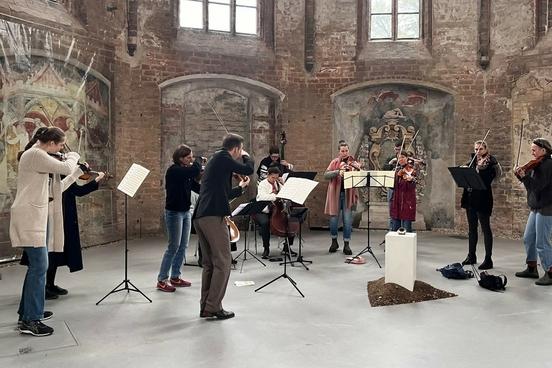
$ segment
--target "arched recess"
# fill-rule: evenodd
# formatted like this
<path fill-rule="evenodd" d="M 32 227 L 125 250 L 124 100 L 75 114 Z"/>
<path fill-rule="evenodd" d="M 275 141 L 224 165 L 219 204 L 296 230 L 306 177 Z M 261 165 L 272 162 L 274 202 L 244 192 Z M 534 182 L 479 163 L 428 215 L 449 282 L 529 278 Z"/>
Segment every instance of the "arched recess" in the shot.
<path fill-rule="evenodd" d="M 431 83 L 405 80 L 379 80 L 374 82 L 365 82 L 349 86 L 335 93 L 331 97 L 333 104 L 334 130 L 333 143 L 336 151 L 338 141 L 342 139 L 348 142 L 352 153 L 370 170 L 383 170 L 385 164 L 393 154 L 394 143 L 404 140 L 406 148 L 428 164 L 419 169 L 417 191 L 418 203 L 417 208 L 416 229 L 452 227 L 454 223 L 455 193 L 451 177 L 442 174 L 447 172 L 447 167 L 453 165 L 453 155 L 451 149 L 454 145 L 454 100 L 453 91 Z M 388 228 L 388 209 L 385 189 L 372 189 L 369 198 L 366 192 L 362 194 L 363 201 L 356 213 L 365 212 L 367 199 L 370 199 L 370 214 L 371 226 L 379 228 Z M 366 226 L 367 215 L 363 213 L 362 225 Z M 417 139 L 412 140 L 418 131 Z"/>
<path fill-rule="evenodd" d="M 200 74 L 177 77 L 159 84 L 161 91 L 161 124 L 162 150 L 161 154 L 162 172 L 170 165 L 172 153 L 179 144 L 185 143 L 191 147 L 195 155 L 210 156 L 220 145 L 223 137 L 226 133 L 225 129 L 219 122 L 211 106 L 213 107 L 229 131 L 242 135 L 245 139 L 245 148 L 257 160 L 267 154 L 268 146 L 274 143 L 277 131 L 280 102 L 286 97 L 283 93 L 271 86 L 261 82 L 242 77 L 224 74 Z"/>
<path fill-rule="evenodd" d="M 94 170 L 105 171 L 114 167 L 110 103 L 111 85 L 108 79 L 92 68 L 92 61 L 86 65 L 66 56 L 40 50 L 33 49 L 24 54 L 15 54 L 11 50 L 4 50 L 0 58 L 0 66 L 2 73 L 0 84 L 0 213 L 7 217 L 16 192 L 17 162 L 17 152 L 21 151 L 40 126 L 56 126 L 64 130 L 67 137 L 67 144 L 71 149 L 80 153 L 82 160 L 86 160 Z M 94 196 L 88 197 L 79 202 L 80 226 L 91 230 L 81 235 L 83 244 L 94 244 L 112 241 L 117 232 L 105 230 L 115 225 L 113 208 L 112 191 L 101 188 Z M 0 228 L 0 243 L 9 244 L 9 238 L 7 234 L 7 220 Z M 4 252 L 0 248 L 0 257 Z"/>

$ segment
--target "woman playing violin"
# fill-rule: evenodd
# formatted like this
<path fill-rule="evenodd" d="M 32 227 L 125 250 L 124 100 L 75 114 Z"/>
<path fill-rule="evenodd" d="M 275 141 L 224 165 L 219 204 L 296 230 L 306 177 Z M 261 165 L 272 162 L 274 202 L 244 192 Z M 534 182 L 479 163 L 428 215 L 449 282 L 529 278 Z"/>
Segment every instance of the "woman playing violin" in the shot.
<path fill-rule="evenodd" d="M 552 285 L 552 161 L 551 157 L 552 147 L 549 141 L 543 138 L 538 138 L 533 141 L 531 146 L 532 162 L 514 169 L 514 171 L 525 187 L 527 192 L 527 203 L 530 209 L 523 238 L 526 251 L 526 269 L 515 274 L 517 277 L 528 278 L 539 278 L 537 267 L 537 255 L 544 270 L 544 276 L 536 281 L 535 285 Z"/>
<path fill-rule="evenodd" d="M 396 173 L 390 210 L 390 214 L 392 225 L 391 231 L 395 231 L 402 227 L 408 232 L 412 232 L 412 222 L 415 221 L 416 211 L 416 179 L 417 173 L 415 167 L 414 161 L 406 152 L 401 152 L 398 157 L 398 165 Z"/>
<path fill-rule="evenodd" d="M 464 265 L 477 263 L 476 250 L 478 239 L 478 222 L 481 226 L 484 238 L 485 252 L 485 258 L 483 262 L 478 268 L 484 270 L 493 268 L 492 254 L 493 240 L 493 236 L 490 224 L 490 218 L 493 206 L 493 195 L 491 185 L 494 179 L 500 176 L 501 172 L 500 166 L 496 158 L 489 153 L 486 141 L 476 141 L 474 144 L 474 153 L 472 153 L 470 162 L 466 166 L 474 167 L 485 185 L 485 190 L 477 190 L 470 188 L 465 188 L 461 200 L 461 207 L 465 209 L 468 223 L 468 254 L 466 258 L 462 263 Z"/>
<path fill-rule="evenodd" d="M 348 144 L 340 140 L 338 157 L 332 160 L 329 165 L 324 174 L 324 178 L 330 180 L 327 191 L 325 207 L 325 214 L 330 215 L 330 231 L 332 242 L 328 252 L 333 253 L 339 249 L 338 239 L 338 229 L 339 213 L 342 212 L 343 224 L 343 236 L 344 244 L 343 253 L 347 255 L 351 255 L 352 251 L 349 245 L 352 231 L 352 212 L 358 200 L 358 195 L 355 188 L 345 189 L 343 181 L 344 172 L 360 168 L 360 164 L 350 157 Z"/>

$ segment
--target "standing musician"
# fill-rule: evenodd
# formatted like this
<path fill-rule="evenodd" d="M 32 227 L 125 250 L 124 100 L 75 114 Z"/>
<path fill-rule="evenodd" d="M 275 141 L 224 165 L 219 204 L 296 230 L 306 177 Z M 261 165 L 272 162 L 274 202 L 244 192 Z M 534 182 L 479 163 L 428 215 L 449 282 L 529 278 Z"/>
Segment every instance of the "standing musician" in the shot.
<path fill-rule="evenodd" d="M 500 165 L 495 157 L 490 154 L 485 141 L 479 140 L 474 143 L 474 153 L 471 154 L 470 161 L 465 166 L 474 167 L 485 185 L 485 190 L 477 190 L 470 188 L 465 188 L 462 195 L 461 202 L 461 208 L 466 209 L 466 213 L 468 224 L 468 254 L 462 265 L 469 265 L 477 263 L 476 250 L 478 239 L 478 221 L 481 226 L 484 238 L 485 252 L 485 258 L 478 268 L 484 270 L 493 268 L 492 254 L 493 242 L 493 236 L 490 224 L 490 218 L 493 206 L 493 195 L 491 185 L 494 179 L 501 175 L 501 170 Z"/>
<path fill-rule="evenodd" d="M 549 141 L 543 138 L 538 138 L 532 141 L 531 152 L 533 159 L 523 166 L 514 168 L 515 174 L 527 189 L 527 203 L 530 209 L 523 238 L 526 251 L 526 257 L 527 269 L 514 274 L 518 277 L 527 278 L 539 278 L 537 267 L 537 254 L 540 259 L 545 275 L 536 281 L 535 285 L 552 285 L 552 168 L 552 147 Z"/>
<path fill-rule="evenodd" d="M 387 158 L 383 166 L 383 170 L 390 171 L 394 171 L 397 166 L 398 155 L 402 152 L 403 148 L 403 141 L 397 141 L 394 145 L 394 154 Z M 391 209 L 391 205 L 393 196 L 393 188 L 387 188 L 387 199 L 389 210 Z M 389 229 L 391 232 L 393 225 L 392 218 L 389 216 Z"/>
<path fill-rule="evenodd" d="M 267 177 L 269 167 L 274 166 L 278 167 L 281 175 L 285 173 L 291 172 L 293 169 L 293 165 L 285 160 L 280 158 L 280 151 L 279 147 L 275 146 L 271 146 L 269 150 L 269 156 L 262 159 L 257 170 L 257 178 L 259 183 Z"/>
<path fill-rule="evenodd" d="M 327 191 L 325 207 L 325 214 L 330 215 L 330 219 L 329 223 L 332 242 L 328 252 L 333 253 L 339 249 L 339 245 L 337 240 L 338 234 L 338 229 L 339 213 L 342 212 L 343 224 L 343 236 L 344 244 L 343 253 L 347 255 L 352 255 L 352 251 L 349 245 L 352 231 L 352 212 L 358 200 L 358 196 L 356 188 L 345 189 L 343 181 L 344 172 L 360 167 L 359 163 L 355 161 L 353 157 L 349 155 L 349 145 L 345 142 L 340 140 L 338 157 L 332 160 L 329 165 L 324 174 L 324 178 L 330 180 Z"/>
<path fill-rule="evenodd" d="M 64 132 L 56 127 L 41 127 L 36 132 L 20 157 L 17 180 L 17 193 L 11 208 L 10 231 L 10 238 L 13 247 L 21 247 L 28 258 L 28 267 L 23 286 L 21 299 L 18 312 L 20 321 L 18 324 L 19 332 L 36 336 L 45 336 L 53 334 L 53 329 L 40 321 L 53 317 L 53 312 L 44 311 L 46 272 L 48 268 L 48 249 L 57 252 L 63 251 L 64 242 L 62 208 L 62 192 L 83 173 L 78 164 L 79 154 L 72 152 L 68 153 L 65 160 L 61 161 L 49 155 L 49 153 L 57 153 L 63 148 L 66 138 Z M 63 181 L 59 174 L 68 175 Z"/>
<path fill-rule="evenodd" d="M 187 287 L 192 286 L 190 282 L 180 278 L 182 265 L 185 258 L 191 230 L 192 213 L 190 209 L 191 205 L 191 192 L 200 192 L 200 184 L 195 180 L 201 172 L 201 163 L 194 160 L 193 152 L 189 146 L 182 144 L 173 153 L 173 164 L 167 170 L 165 176 L 166 201 L 165 208 L 165 223 L 168 239 L 168 245 L 162 259 L 159 273 L 157 279 L 157 289 L 166 292 L 174 292 L 177 287 Z"/>
<path fill-rule="evenodd" d="M 395 177 L 394 187 L 390 210 L 390 215 L 392 223 L 391 231 L 396 231 L 402 227 L 408 232 L 412 232 L 412 222 L 415 221 L 416 211 L 416 181 L 417 171 L 415 168 L 415 163 L 413 158 L 409 157 L 409 153 L 401 152 L 398 157 L 398 165 Z"/>
<path fill-rule="evenodd" d="M 276 201 L 276 195 L 280 190 L 280 189 L 283 184 L 280 177 L 280 170 L 275 166 L 268 167 L 268 169 L 266 178 L 259 183 L 258 188 L 258 192 L 256 198 L 257 201 Z M 260 227 L 260 232 L 263 242 L 263 246 L 264 250 L 262 256 L 263 259 L 268 259 L 270 255 L 270 224 L 272 211 L 277 210 L 273 206 L 269 206 L 261 213 L 255 214 L 254 219 Z M 284 245 L 283 253 L 289 252 L 293 255 L 297 254 L 289 249 L 292 244 L 293 245 L 294 236 L 289 236 Z"/>
<path fill-rule="evenodd" d="M 230 273 L 232 259 L 230 249 L 230 241 L 226 218 L 231 212 L 228 200 L 244 194 L 244 188 L 250 184 L 247 176 L 240 181 L 237 187 L 231 188 L 231 180 L 233 173 L 241 175 L 251 175 L 254 171 L 254 162 L 243 148 L 244 137 L 236 134 L 229 134 L 224 137 L 221 150 L 216 151 L 207 164 L 203 174 L 200 193 L 196 206 L 193 221 L 200 243 L 202 254 L 202 264 L 203 268 L 200 307 L 200 318 L 209 318 L 226 319 L 234 317 L 234 312 L 223 310 L 222 301 L 225 294 Z M 243 163 L 237 162 L 241 158 Z"/>

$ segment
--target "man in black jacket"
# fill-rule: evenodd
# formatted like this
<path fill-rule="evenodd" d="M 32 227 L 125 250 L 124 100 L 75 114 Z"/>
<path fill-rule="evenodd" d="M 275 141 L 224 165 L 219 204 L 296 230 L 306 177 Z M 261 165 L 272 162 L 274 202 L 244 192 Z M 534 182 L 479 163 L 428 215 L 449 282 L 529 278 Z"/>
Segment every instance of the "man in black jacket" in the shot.
<path fill-rule="evenodd" d="M 523 238 L 526 251 L 526 257 L 527 269 L 514 274 L 518 277 L 527 278 L 539 278 L 537 267 L 537 254 L 540 259 L 545 275 L 536 281 L 535 285 L 552 285 L 552 169 L 552 147 L 549 141 L 543 138 L 538 138 L 532 141 L 531 152 L 534 160 L 523 167 L 515 168 L 514 172 L 524 185 L 527 192 L 527 201 L 530 211 Z"/>
<path fill-rule="evenodd" d="M 202 264 L 203 268 L 200 307 L 200 317 L 207 318 L 227 319 L 234 317 L 234 313 L 222 309 L 222 300 L 225 294 L 230 273 L 231 263 L 230 242 L 228 229 L 225 219 L 230 213 L 229 199 L 240 196 L 249 183 L 249 178 L 246 176 L 242 179 L 237 187 L 231 188 L 231 182 L 233 173 L 241 175 L 251 175 L 254 171 L 254 162 L 243 148 L 243 137 L 235 134 L 228 134 L 223 140 L 223 148 L 215 152 L 207 164 L 202 178 L 200 194 L 196 205 L 193 223 L 199 239 L 202 256 Z M 237 162 L 241 158 L 243 163 Z"/>

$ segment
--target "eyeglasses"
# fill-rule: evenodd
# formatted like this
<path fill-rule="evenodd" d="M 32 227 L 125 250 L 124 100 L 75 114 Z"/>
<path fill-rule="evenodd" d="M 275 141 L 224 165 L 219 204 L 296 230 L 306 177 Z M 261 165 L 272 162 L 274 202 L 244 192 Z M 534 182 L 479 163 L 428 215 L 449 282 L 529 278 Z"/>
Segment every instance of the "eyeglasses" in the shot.
<path fill-rule="evenodd" d="M 274 155 L 275 154 L 269 156 L 274 159 L 278 159 L 280 156 L 278 154 Z"/>

